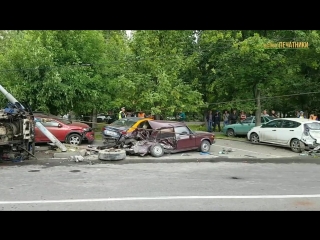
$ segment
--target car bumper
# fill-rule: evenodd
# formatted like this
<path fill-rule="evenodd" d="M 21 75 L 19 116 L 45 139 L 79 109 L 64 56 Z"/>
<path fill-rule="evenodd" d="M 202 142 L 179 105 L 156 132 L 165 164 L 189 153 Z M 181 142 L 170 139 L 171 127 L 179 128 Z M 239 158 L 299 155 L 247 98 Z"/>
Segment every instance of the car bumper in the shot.
<path fill-rule="evenodd" d="M 95 133 L 92 131 L 88 132 L 85 132 L 83 136 L 83 139 L 86 140 L 90 143 L 92 143 L 95 139 Z"/>

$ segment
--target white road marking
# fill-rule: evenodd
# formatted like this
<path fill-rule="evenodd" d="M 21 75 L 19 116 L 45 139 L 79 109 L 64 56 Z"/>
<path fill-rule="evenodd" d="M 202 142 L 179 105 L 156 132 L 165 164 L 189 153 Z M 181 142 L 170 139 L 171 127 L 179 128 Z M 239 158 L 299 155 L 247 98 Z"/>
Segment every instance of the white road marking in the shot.
<path fill-rule="evenodd" d="M 76 199 L 54 200 L 50 200 L 16 201 L 0 201 L 0 205 L 9 204 L 35 204 L 58 203 L 67 203 L 96 202 L 100 202 L 123 201 L 130 201 L 153 200 L 177 200 L 200 199 L 281 199 L 304 198 L 320 198 L 320 194 L 315 194 L 311 195 L 272 195 L 240 196 L 174 196 L 152 197 L 135 197 L 113 198 L 109 198 L 87 199 Z"/>
<path fill-rule="evenodd" d="M 230 148 L 241 151 L 253 153 L 260 154 L 262 153 L 260 152 L 261 153 L 257 152 L 246 150 L 235 148 L 229 146 L 225 146 L 216 144 L 214 144 L 214 146 L 218 146 L 226 148 Z M 267 155 L 279 158 L 282 157 L 284 156 L 280 156 L 269 154 L 265 154 Z"/>

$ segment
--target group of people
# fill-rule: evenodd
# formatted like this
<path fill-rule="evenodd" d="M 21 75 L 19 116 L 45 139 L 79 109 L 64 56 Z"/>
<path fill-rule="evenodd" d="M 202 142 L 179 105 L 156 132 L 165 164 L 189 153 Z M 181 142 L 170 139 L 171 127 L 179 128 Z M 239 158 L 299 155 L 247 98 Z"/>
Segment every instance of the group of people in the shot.
<path fill-rule="evenodd" d="M 207 126 L 207 131 L 210 132 L 215 132 L 217 127 L 217 129 L 220 133 L 221 129 L 220 123 L 223 122 L 223 127 L 224 127 L 229 124 L 234 124 L 238 122 L 238 121 L 242 121 L 246 119 L 249 116 L 253 116 L 251 111 L 248 115 L 246 112 L 242 111 L 239 113 L 234 109 L 230 114 L 227 110 L 221 115 L 220 111 L 216 110 L 214 114 L 212 112 L 214 111 L 210 110 L 206 116 Z M 270 116 L 267 111 L 268 110 L 263 110 L 261 116 Z M 276 117 L 277 119 L 278 116 L 274 110 L 271 111 L 271 116 Z"/>
<path fill-rule="evenodd" d="M 307 115 L 306 117 L 303 111 L 296 111 L 296 114 L 297 118 L 307 118 Z M 318 114 L 312 113 L 309 115 L 309 119 L 311 120 L 315 120 L 319 121 L 319 119 L 317 115 Z"/>

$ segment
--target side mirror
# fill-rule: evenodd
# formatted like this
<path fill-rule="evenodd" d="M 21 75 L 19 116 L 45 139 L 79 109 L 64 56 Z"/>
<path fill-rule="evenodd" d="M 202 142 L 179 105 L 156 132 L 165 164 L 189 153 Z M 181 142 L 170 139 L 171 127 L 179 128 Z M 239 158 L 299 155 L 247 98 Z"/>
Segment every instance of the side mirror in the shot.
<path fill-rule="evenodd" d="M 58 127 L 59 128 L 63 127 L 62 126 L 59 122 Z"/>

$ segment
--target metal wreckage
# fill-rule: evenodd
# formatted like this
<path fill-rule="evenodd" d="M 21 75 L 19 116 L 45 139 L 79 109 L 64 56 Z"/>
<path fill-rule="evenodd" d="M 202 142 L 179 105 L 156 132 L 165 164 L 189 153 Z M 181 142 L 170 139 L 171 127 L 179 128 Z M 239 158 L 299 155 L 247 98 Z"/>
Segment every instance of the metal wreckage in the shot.
<path fill-rule="evenodd" d="M 23 160 L 29 159 L 30 155 L 36 158 L 34 155 L 35 151 L 35 127 L 38 127 L 52 142 L 54 144 L 59 147 L 63 151 L 67 151 L 66 147 L 39 122 L 35 121 L 32 111 L 30 107 L 26 102 L 22 104 L 17 100 L 0 85 L 0 92 L 10 101 L 4 109 L 0 109 L 0 159 L 4 159 Z"/>
<path fill-rule="evenodd" d="M 203 152 L 210 152 L 210 146 L 215 142 L 214 139 L 215 135 L 212 133 L 201 131 L 192 131 L 187 127 L 185 123 L 171 121 L 155 120 L 147 120 L 142 128 L 137 128 L 133 131 L 128 133 L 125 131 L 113 129 L 113 130 L 118 132 L 113 135 L 104 135 L 104 149 L 109 148 L 120 148 L 125 150 L 128 155 L 138 155 L 143 156 L 149 153 L 154 157 L 160 157 L 167 153 L 174 153 L 192 150 L 197 150 Z M 184 128 L 182 132 L 176 132 L 174 130 Z M 112 128 L 108 129 L 112 131 Z"/>

